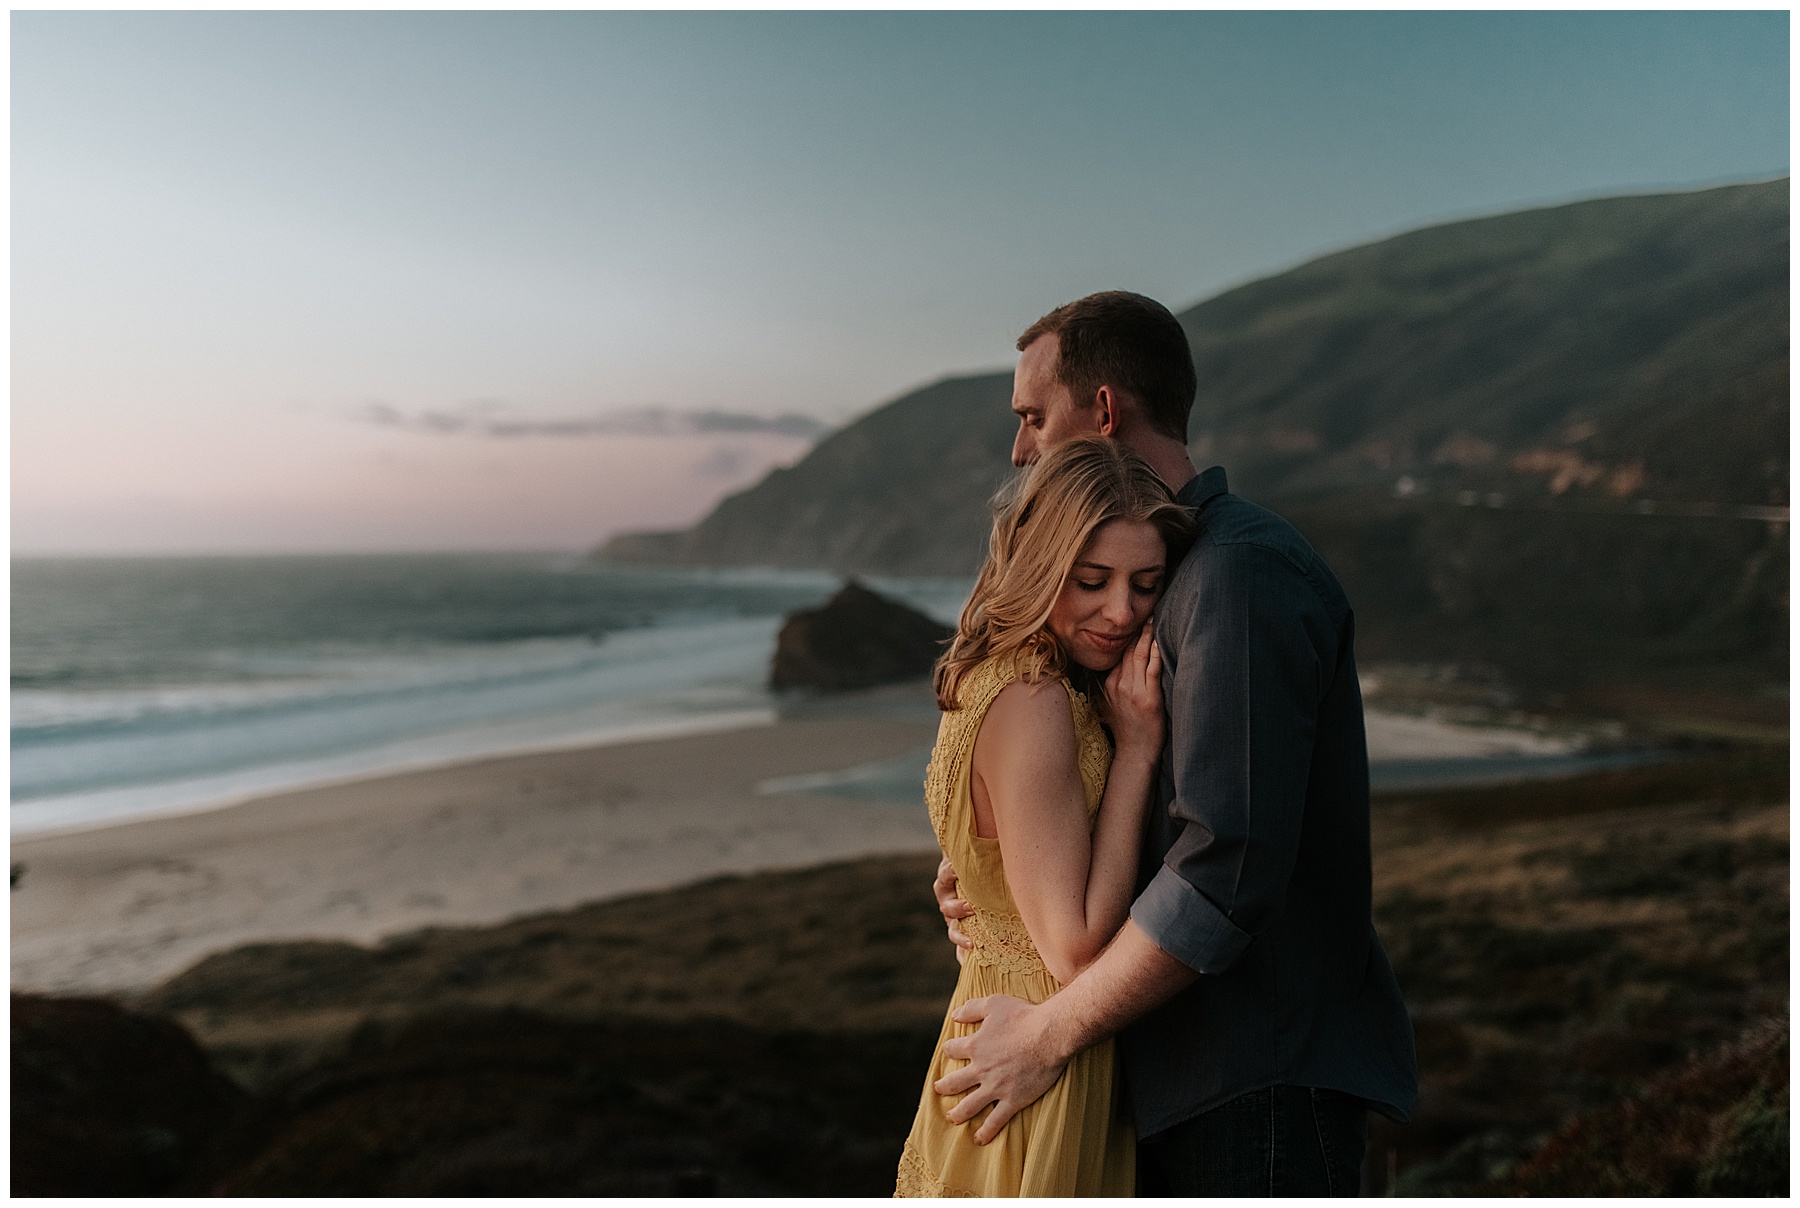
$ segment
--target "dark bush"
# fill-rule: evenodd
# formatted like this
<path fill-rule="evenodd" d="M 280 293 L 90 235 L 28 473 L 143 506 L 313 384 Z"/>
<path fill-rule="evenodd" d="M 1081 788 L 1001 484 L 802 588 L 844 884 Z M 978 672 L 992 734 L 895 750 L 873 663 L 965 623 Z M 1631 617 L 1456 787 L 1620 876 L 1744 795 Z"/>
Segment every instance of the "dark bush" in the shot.
<path fill-rule="evenodd" d="M 14 1196 L 140 1196 L 166 1193 L 203 1160 L 220 1129 L 249 1102 L 247 1094 L 215 1070 L 187 1032 L 170 1020 L 128 1012 L 104 1000 L 13 995 L 11 1002 L 12 1107 L 11 1192 Z"/>

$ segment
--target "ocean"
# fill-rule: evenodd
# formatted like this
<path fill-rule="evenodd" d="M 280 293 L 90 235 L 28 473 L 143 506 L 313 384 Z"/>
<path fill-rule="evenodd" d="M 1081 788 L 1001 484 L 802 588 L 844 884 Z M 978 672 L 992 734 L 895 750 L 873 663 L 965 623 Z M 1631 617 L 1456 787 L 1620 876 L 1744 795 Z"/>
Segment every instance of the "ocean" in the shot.
<path fill-rule="evenodd" d="M 842 583 L 826 573 L 602 567 L 575 554 L 15 559 L 12 564 L 11 828 L 19 834 L 211 808 L 276 791 L 493 755 L 726 728 L 773 720 L 777 701 L 764 685 L 775 635 L 786 613 L 824 602 Z M 868 578 L 869 587 L 952 622 L 970 585 L 969 580 Z"/>

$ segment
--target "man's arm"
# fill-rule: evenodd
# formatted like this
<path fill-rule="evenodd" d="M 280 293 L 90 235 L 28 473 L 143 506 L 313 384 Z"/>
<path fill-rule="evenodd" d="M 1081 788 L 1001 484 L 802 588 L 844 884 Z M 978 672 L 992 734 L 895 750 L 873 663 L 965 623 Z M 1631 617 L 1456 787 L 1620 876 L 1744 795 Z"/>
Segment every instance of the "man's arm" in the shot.
<path fill-rule="evenodd" d="M 1128 922 L 1104 952 L 1068 986 L 1039 1007 L 1002 994 L 968 1001 L 954 1015 L 957 1022 L 982 1024 L 977 1033 L 945 1042 L 944 1053 L 971 1063 L 941 1078 L 933 1087 L 940 1096 L 965 1095 L 947 1115 L 952 1124 L 970 1120 L 991 1102 L 995 1107 L 973 1136 L 978 1145 L 991 1142 L 1015 1113 L 1050 1089 L 1072 1056 L 1100 1041 L 1193 982 L 1198 974 L 1151 943 L 1133 923 Z"/>
<path fill-rule="evenodd" d="M 1133 904 L 1132 918 L 1156 946 L 1201 974 L 1223 974 L 1282 912 L 1299 847 L 1319 706 L 1337 664 L 1338 628 L 1314 584 L 1282 554 L 1259 544 L 1215 547 L 1198 569 L 1198 589 L 1175 654 L 1171 691 L 1171 769 L 1174 791 L 1168 809 L 1181 828 L 1153 879 Z"/>

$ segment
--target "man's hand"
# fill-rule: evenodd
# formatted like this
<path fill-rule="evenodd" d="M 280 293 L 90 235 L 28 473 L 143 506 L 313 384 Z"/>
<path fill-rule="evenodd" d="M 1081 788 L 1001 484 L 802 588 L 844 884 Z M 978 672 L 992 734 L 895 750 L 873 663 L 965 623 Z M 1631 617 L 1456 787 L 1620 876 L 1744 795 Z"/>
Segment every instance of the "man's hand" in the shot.
<path fill-rule="evenodd" d="M 990 1142 L 1016 1113 L 1038 1099 L 1054 1084 L 1073 1055 L 1097 1043 L 1191 984 L 1199 974 L 1156 946 L 1134 923 L 1129 921 L 1098 960 L 1044 1004 L 1032 1005 L 1009 995 L 994 995 L 965 1002 L 951 1017 L 958 1023 L 981 1025 L 975 1034 L 946 1041 L 942 1051 L 970 1063 L 936 1080 L 932 1089 L 941 1096 L 964 1095 L 947 1115 L 951 1123 L 966 1123 L 991 1103 L 995 1106 L 974 1137 L 978 1145 Z"/>
<path fill-rule="evenodd" d="M 973 907 L 957 895 L 957 875 L 950 860 L 946 857 L 941 861 L 933 887 L 940 914 L 944 917 L 950 941 L 957 946 L 959 964 L 965 959 L 965 952 L 974 950 L 974 943 L 962 932 L 957 921 L 973 914 Z"/>
<path fill-rule="evenodd" d="M 1059 1078 L 1069 1058 L 1051 1038 L 1046 1009 L 1005 994 L 969 1000 L 952 1015 L 957 1023 L 982 1025 L 975 1034 L 946 1041 L 944 1054 L 970 1062 L 933 1083 L 934 1092 L 942 1096 L 964 1095 L 948 1114 L 949 1122 L 959 1125 L 972 1119 L 990 1104 L 995 1105 L 973 1137 L 982 1146 L 993 1140 L 1016 1113 L 1042 1096 Z"/>

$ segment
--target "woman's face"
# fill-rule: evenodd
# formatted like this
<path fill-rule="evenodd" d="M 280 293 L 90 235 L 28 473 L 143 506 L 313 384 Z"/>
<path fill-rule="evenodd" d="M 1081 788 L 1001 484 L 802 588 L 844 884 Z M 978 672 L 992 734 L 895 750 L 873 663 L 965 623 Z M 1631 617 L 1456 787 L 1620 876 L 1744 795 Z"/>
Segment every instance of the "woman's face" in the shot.
<path fill-rule="evenodd" d="M 1156 604 L 1163 586 L 1166 554 L 1160 531 L 1147 522 L 1116 519 L 1099 526 L 1079 555 L 1050 614 L 1048 626 L 1073 661 L 1093 671 L 1106 671 L 1117 665 Z"/>

